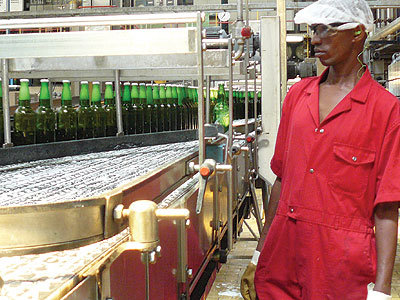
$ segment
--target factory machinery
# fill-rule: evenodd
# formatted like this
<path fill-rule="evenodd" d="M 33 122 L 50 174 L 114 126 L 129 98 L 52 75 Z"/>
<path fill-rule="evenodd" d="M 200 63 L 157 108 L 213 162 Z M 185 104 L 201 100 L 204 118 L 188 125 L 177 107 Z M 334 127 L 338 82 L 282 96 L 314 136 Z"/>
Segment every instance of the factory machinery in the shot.
<path fill-rule="evenodd" d="M 277 15 L 261 18 L 260 27 L 262 64 L 249 60 L 248 50 L 251 32 L 243 20 L 243 4 L 239 0 L 237 8 L 238 18 L 231 38 L 208 39 L 202 28 L 203 16 L 200 12 L 77 16 L 48 18 L 0 20 L 0 30 L 97 26 L 102 27 L 151 25 L 158 28 L 146 29 L 4 34 L 0 36 L 0 50 L 4 119 L 4 145 L 0 152 L 0 299 L 153 299 L 204 299 L 211 286 L 220 264 L 224 263 L 248 215 L 254 214 L 260 231 L 262 225 L 254 190 L 261 177 L 267 185 L 275 179 L 268 166 L 273 150 L 280 117 L 280 102 L 286 89 L 286 31 L 283 25 L 286 15 L 284 1 L 278 1 Z M 117 136 L 12 147 L 8 91 L 8 78 L 49 78 L 50 82 L 71 81 L 113 81 L 116 92 Z M 189 80 L 198 88 L 198 129 L 130 135 L 122 135 L 120 81 Z M 214 81 L 225 83 L 229 90 L 229 125 L 227 130 L 210 123 L 210 87 Z M 245 88 L 245 120 L 233 120 L 233 87 Z M 398 19 L 369 38 L 371 52 L 382 44 L 388 36 L 399 30 L 399 23 Z M 262 118 L 249 120 L 248 90 L 254 90 L 255 102 L 262 83 Z M 397 92 L 399 61 L 394 55 L 389 76 L 393 91 Z M 254 116 L 258 116 L 259 105 L 253 105 Z"/>
<path fill-rule="evenodd" d="M 260 120 L 233 120 L 233 81 L 248 80 L 247 57 L 243 50 L 249 32 L 235 36 L 237 47 L 234 51 L 232 38 L 209 40 L 202 35 L 202 14 L 198 12 L 137 15 L 97 16 L 0 20 L 0 29 L 115 25 L 179 24 L 184 26 L 151 29 L 36 33 L 0 35 L 4 121 L 4 145 L 0 152 L 1 191 L 0 196 L 0 299 L 200 299 L 206 295 L 221 263 L 226 262 L 228 253 L 238 235 L 245 218 L 251 213 L 257 216 L 260 231 L 261 222 L 254 192 L 256 176 L 256 132 Z M 49 78 L 50 82 L 90 80 L 111 81 L 115 83 L 118 136 L 12 147 L 8 93 L 8 78 Z M 122 135 L 120 81 L 161 80 L 194 80 L 199 90 L 198 129 L 144 134 Z M 209 124 L 210 109 L 209 92 L 211 79 L 228 83 L 229 90 L 229 126 L 227 132 L 218 125 Z M 246 117 L 248 113 L 248 93 L 246 93 Z M 254 116 L 259 115 L 254 104 Z M 205 100 L 202 90 L 207 90 Z M 239 26 L 245 27 L 240 19 Z"/>

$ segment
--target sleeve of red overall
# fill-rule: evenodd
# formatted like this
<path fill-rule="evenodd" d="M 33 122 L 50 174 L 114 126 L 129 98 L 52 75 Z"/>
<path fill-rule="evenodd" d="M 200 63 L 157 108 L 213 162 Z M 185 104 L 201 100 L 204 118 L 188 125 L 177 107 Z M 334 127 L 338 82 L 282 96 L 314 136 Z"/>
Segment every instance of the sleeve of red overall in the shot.
<path fill-rule="evenodd" d="M 270 166 L 272 171 L 277 177 L 282 178 L 284 157 L 287 147 L 287 137 L 291 112 L 296 101 L 301 94 L 304 88 L 310 80 L 308 79 L 303 79 L 298 83 L 292 86 L 289 91 L 284 101 L 282 109 L 282 114 L 277 136 L 274 153 L 274 155 L 271 160 Z"/>
<path fill-rule="evenodd" d="M 391 118 L 393 120 L 389 126 L 383 141 L 381 153 L 378 162 L 378 168 L 376 194 L 374 205 L 375 206 L 380 203 L 387 202 L 400 202 L 400 116 L 400 110 L 399 105 L 396 105 Z"/>

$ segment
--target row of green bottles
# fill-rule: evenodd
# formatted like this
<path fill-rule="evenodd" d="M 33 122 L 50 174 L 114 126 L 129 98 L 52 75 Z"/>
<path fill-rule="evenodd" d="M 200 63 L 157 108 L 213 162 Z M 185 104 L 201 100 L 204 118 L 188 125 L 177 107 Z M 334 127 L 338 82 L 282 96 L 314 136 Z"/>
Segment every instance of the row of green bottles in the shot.
<path fill-rule="evenodd" d="M 63 85 L 60 108 L 56 112 L 51 108 L 50 99 L 49 82 L 46 78 L 41 80 L 41 86 L 38 109 L 34 112 L 30 106 L 29 80 L 21 79 L 19 98 L 19 105 L 14 115 L 14 128 L 12 141 L 16 145 L 22 145 L 79 139 L 85 139 L 94 137 L 113 136 L 117 133 L 115 98 L 112 82 L 106 82 L 103 107 L 101 103 L 100 82 L 93 82 L 91 101 L 89 99 L 89 85 L 87 81 L 81 82 L 79 107 L 75 110 L 72 106 L 72 99 L 70 83 L 67 79 L 63 81 Z M 122 94 L 122 117 L 125 134 L 131 134 L 192 129 L 197 128 L 197 89 L 173 85 L 130 84 L 126 82 Z M 1 122 L 1 130 L 4 123 Z"/>
<path fill-rule="evenodd" d="M 188 129 L 194 129 L 198 125 L 193 121 L 197 119 L 192 116 L 195 111 L 197 115 L 197 106 L 194 99 L 189 96 L 191 89 L 182 86 L 168 85 L 163 84 L 159 85 L 153 84 L 141 84 L 125 82 L 124 87 L 122 101 L 123 126 L 125 134 L 134 134 L 155 132 L 181 130 Z"/>

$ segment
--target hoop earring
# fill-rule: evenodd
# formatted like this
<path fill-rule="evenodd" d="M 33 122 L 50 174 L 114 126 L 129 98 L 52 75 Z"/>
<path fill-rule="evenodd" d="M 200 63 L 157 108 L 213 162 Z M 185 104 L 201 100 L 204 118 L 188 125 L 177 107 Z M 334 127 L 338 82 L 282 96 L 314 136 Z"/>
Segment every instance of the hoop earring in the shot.
<path fill-rule="evenodd" d="M 358 54 L 357 59 L 361 66 L 359 70 L 357 72 L 357 77 L 360 79 L 363 75 L 367 66 L 360 58 L 364 53 L 367 49 L 367 47 L 364 47 L 362 51 Z M 359 73 L 362 72 L 361 74 Z"/>

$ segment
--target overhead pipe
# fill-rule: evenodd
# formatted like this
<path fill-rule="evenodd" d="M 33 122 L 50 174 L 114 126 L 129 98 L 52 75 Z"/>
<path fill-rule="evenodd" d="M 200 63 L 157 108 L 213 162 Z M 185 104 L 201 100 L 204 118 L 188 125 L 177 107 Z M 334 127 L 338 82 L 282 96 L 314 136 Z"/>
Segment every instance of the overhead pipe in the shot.
<path fill-rule="evenodd" d="M 241 31 L 244 26 L 243 17 L 243 0 L 237 0 L 237 19 L 235 28 L 233 32 L 233 37 L 235 41 L 238 46 L 238 50 L 234 53 L 233 60 L 237 60 L 240 59 L 243 54 L 244 50 L 244 40 L 241 34 Z"/>
<path fill-rule="evenodd" d="M 396 19 L 388 25 L 371 36 L 367 39 L 367 43 L 369 44 L 370 43 L 368 42 L 381 40 L 385 38 L 389 35 L 397 31 L 398 30 L 400 30 L 400 17 L 399 17 Z"/>

